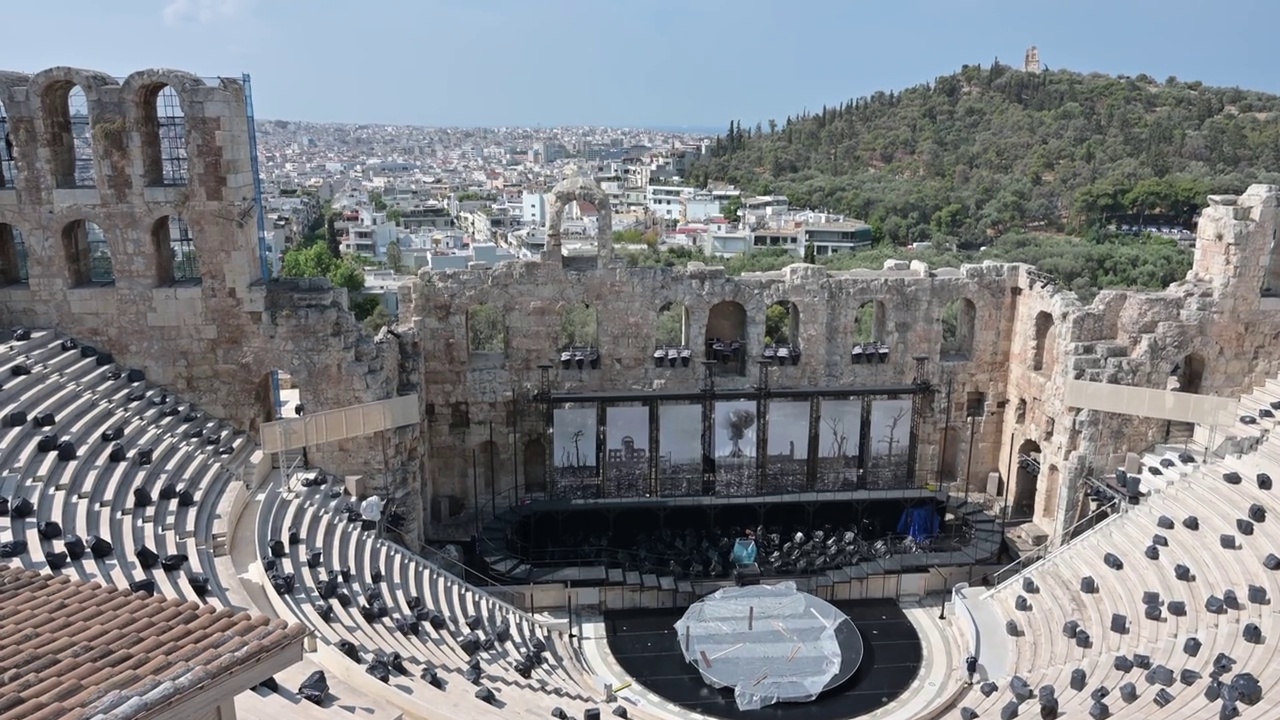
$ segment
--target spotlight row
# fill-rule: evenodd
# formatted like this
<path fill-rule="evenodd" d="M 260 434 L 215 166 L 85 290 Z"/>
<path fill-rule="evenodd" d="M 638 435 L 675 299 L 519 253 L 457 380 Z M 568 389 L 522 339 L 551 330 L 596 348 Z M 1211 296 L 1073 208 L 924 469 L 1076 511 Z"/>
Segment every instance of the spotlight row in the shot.
<path fill-rule="evenodd" d="M 598 369 L 600 365 L 600 348 L 593 346 L 571 346 L 560 353 L 561 369 L 584 368 Z M 692 349 L 686 345 L 656 345 L 652 355 L 654 367 L 689 367 L 692 360 Z M 726 341 L 712 338 L 706 342 L 706 359 L 726 365 L 740 362 L 743 352 L 743 342 L 739 340 Z M 888 363 L 890 349 L 887 344 L 873 341 L 854 345 L 851 351 L 851 363 L 856 364 Z M 798 365 L 802 355 L 800 347 L 786 343 L 774 343 L 766 346 L 762 351 L 762 358 L 783 365 Z"/>

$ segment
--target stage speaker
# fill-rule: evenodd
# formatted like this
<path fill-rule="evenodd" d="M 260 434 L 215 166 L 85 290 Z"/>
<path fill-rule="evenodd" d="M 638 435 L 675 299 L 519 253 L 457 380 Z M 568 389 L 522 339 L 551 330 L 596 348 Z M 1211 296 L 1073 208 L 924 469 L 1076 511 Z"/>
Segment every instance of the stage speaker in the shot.
<path fill-rule="evenodd" d="M 762 576 L 758 564 L 753 563 L 735 566 L 734 575 L 735 581 L 738 586 L 748 586 L 760 584 Z"/>
<path fill-rule="evenodd" d="M 1190 657 L 1196 657 L 1202 648 L 1202 643 L 1197 637 L 1188 637 L 1183 644 L 1183 652 Z"/>
<path fill-rule="evenodd" d="M 1127 703 L 1131 703 L 1137 700 L 1138 696 L 1136 685 L 1131 682 L 1124 682 L 1119 689 L 1120 695 L 1122 700 Z"/>
<path fill-rule="evenodd" d="M 476 698 L 488 704 L 493 704 L 496 699 L 495 695 L 492 690 L 487 687 L 481 687 L 476 690 L 474 694 Z"/>
<path fill-rule="evenodd" d="M 584 711 L 583 720 L 600 720 L 601 716 L 601 711 L 597 708 L 588 708 Z"/>

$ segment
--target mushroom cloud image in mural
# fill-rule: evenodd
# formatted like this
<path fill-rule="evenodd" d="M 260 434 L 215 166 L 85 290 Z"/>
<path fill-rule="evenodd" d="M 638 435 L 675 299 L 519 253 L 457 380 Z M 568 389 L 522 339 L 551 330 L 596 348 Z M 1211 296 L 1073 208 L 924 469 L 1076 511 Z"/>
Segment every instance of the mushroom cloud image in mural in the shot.
<path fill-rule="evenodd" d="M 735 408 L 722 418 L 722 423 L 728 432 L 729 439 L 732 443 L 732 449 L 728 455 L 731 459 L 744 457 L 744 453 L 741 447 L 741 442 L 745 437 L 747 433 L 756 423 L 756 413 L 752 410 L 744 408 Z"/>

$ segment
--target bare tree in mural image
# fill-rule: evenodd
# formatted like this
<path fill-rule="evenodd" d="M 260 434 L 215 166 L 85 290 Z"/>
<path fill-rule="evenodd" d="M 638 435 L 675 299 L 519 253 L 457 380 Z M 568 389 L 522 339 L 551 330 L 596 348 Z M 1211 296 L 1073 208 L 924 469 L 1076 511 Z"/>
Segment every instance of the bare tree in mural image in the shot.
<path fill-rule="evenodd" d="M 732 449 L 728 457 L 733 458 L 740 458 L 744 456 L 741 446 L 741 441 L 745 438 L 746 434 L 755 424 L 757 418 L 754 411 L 747 409 L 733 409 L 724 419 L 725 426 L 728 431 L 729 438 L 733 445 Z"/>
<path fill-rule="evenodd" d="M 900 422 L 907 414 L 907 409 L 902 409 L 890 419 L 885 436 L 877 441 L 886 445 L 887 449 L 886 455 L 890 457 L 894 456 L 894 448 L 897 443 L 896 434 L 896 430 Z"/>
<path fill-rule="evenodd" d="M 848 438 L 844 428 L 845 423 L 842 417 L 823 419 L 831 433 L 831 440 L 829 453 L 831 457 L 840 458 L 845 458 L 848 445 Z"/>
<path fill-rule="evenodd" d="M 582 458 L 580 448 L 580 443 L 585 433 L 584 430 L 579 429 L 572 434 L 571 439 L 573 443 L 575 460 L 574 465 L 576 467 L 582 467 Z"/>

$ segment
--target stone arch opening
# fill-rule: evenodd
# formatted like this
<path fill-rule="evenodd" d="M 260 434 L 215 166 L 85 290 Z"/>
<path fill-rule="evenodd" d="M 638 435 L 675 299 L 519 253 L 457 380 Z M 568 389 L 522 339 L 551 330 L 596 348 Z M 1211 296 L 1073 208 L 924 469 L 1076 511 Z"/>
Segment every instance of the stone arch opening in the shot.
<path fill-rule="evenodd" d="M 976 314 L 976 307 L 972 301 L 967 298 L 959 298 L 947 304 L 944 308 L 940 317 L 942 329 L 942 338 L 940 356 L 943 361 L 957 362 L 970 360 L 972 356 Z"/>
<path fill-rule="evenodd" d="M 1177 385 L 1171 389 L 1178 392 L 1197 394 L 1201 392 L 1204 378 L 1205 362 L 1203 356 L 1198 353 L 1192 352 L 1185 356 L 1170 372 Z"/>
<path fill-rule="evenodd" d="M 723 301 L 711 307 L 708 316 L 705 331 L 705 356 L 707 360 L 715 361 L 720 369 L 739 374 L 745 374 L 746 368 L 747 326 L 747 315 L 744 306 L 735 301 Z"/>
<path fill-rule="evenodd" d="M 799 311 L 795 304 L 788 300 L 780 300 L 773 303 L 766 309 L 765 324 L 765 345 L 775 345 L 782 344 L 793 345 L 798 343 L 799 335 Z"/>
<path fill-rule="evenodd" d="M 554 187 L 546 225 L 547 240 L 544 258 L 550 261 L 559 261 L 566 269 L 582 271 L 592 270 L 610 263 L 613 255 L 612 238 L 612 218 L 609 198 L 596 182 L 578 170 L 576 174 L 564 179 Z"/>
<path fill-rule="evenodd" d="M 200 284 L 201 278 L 195 244 L 188 223 L 179 216 L 169 215 L 158 219 L 152 224 L 151 234 L 155 264 L 156 285 L 161 286 L 180 284 Z"/>
<path fill-rule="evenodd" d="M 869 300 L 860 304 L 855 311 L 854 328 L 854 343 L 886 342 L 886 316 L 885 307 L 881 301 Z"/>
<path fill-rule="evenodd" d="M 689 318 L 687 309 L 682 303 L 668 302 L 662 305 L 658 312 L 655 327 L 655 344 L 660 347 L 669 346 L 689 346 L 688 327 Z"/>
<path fill-rule="evenodd" d="M 1026 418 L 1027 404 L 1026 399 L 1019 399 L 1016 404 L 1015 411 L 1014 423 L 1019 425 L 1024 423 Z"/>
<path fill-rule="evenodd" d="M 250 419 L 250 433 L 257 433 L 263 424 L 302 416 L 308 411 L 306 398 L 301 387 L 290 373 L 277 369 L 272 369 L 262 375 L 255 387 L 254 396 L 257 411 Z M 286 462 L 292 463 L 299 458 L 306 467 L 308 461 L 306 448 L 286 451 Z"/>
<path fill-rule="evenodd" d="M 540 438 L 534 438 L 525 442 L 522 453 L 524 472 L 524 487 L 526 493 L 541 493 L 546 491 L 546 446 Z"/>
<path fill-rule="evenodd" d="M 70 222 L 64 227 L 62 233 L 63 250 L 68 272 L 68 278 L 72 286 L 105 285 L 115 283 L 115 278 L 112 255 L 105 234 L 100 227 L 91 221 L 81 219 Z"/>
<path fill-rule="evenodd" d="M 10 224 L 0 223 L 0 282 L 7 285 L 28 283 L 28 270 L 27 254 L 22 232 Z"/>
<path fill-rule="evenodd" d="M 1052 364 L 1054 350 L 1053 345 L 1056 338 L 1054 317 L 1046 311 L 1039 311 L 1035 317 L 1033 358 L 1032 369 L 1037 372 L 1045 370 L 1047 366 Z"/>
<path fill-rule="evenodd" d="M 3 142 L 0 146 L 0 189 L 15 188 L 17 179 L 16 161 L 14 156 L 15 144 L 10 130 L 6 111 L 4 105 L 0 101 L 0 138 Z"/>
<path fill-rule="evenodd" d="M 58 189 L 90 188 L 96 186 L 96 177 L 90 108 L 84 90 L 78 85 L 70 81 L 61 81 L 48 84 L 41 99 L 45 123 L 46 143 L 50 153 L 54 184 Z"/>
<path fill-rule="evenodd" d="M 1019 445 L 1017 453 L 1015 478 L 1012 501 L 1009 507 L 1009 520 L 1025 520 L 1033 517 L 1036 509 L 1036 500 L 1038 489 L 1038 480 L 1041 470 L 1040 464 L 1041 446 L 1034 440 L 1026 439 Z"/>
<path fill-rule="evenodd" d="M 469 352 L 473 354 L 504 354 L 506 350 L 506 331 L 503 313 L 499 307 L 486 303 L 470 307 L 467 312 L 466 325 Z"/>
<path fill-rule="evenodd" d="M 157 83 L 143 90 L 139 115 L 143 171 L 146 184 L 150 186 L 178 186 L 187 184 L 188 170 L 188 159 L 185 116 L 180 95 L 169 84 Z"/>

